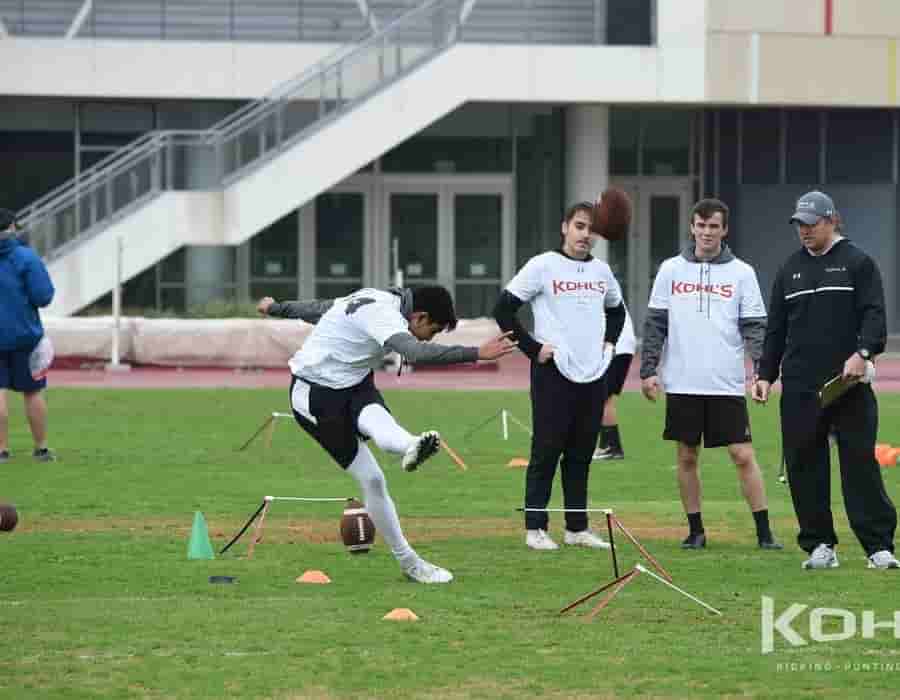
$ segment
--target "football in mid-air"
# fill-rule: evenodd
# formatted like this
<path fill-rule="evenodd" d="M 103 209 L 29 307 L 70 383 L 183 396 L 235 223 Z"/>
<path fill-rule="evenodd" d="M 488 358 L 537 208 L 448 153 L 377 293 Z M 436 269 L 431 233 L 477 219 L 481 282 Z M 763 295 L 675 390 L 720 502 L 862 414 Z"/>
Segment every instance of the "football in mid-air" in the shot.
<path fill-rule="evenodd" d="M 350 499 L 345 508 L 340 523 L 340 530 L 343 543 L 351 554 L 368 553 L 374 541 L 376 532 L 374 524 L 362 503 L 355 499 Z"/>
<path fill-rule="evenodd" d="M 628 194 L 619 188 L 609 187 L 599 195 L 593 207 L 591 221 L 591 230 L 609 241 L 615 241 L 620 240 L 627 236 L 632 218 L 632 203 Z"/>
<path fill-rule="evenodd" d="M 14 505 L 5 503 L 0 505 L 0 531 L 6 531 L 8 532 L 14 530 L 18 522 L 18 514 Z"/>

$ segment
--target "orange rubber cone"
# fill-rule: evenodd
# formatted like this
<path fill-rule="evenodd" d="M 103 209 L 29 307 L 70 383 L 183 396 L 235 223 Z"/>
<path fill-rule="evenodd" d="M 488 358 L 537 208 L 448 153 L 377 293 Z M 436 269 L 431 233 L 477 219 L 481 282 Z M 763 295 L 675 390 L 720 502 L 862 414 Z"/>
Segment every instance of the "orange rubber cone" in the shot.
<path fill-rule="evenodd" d="M 514 468 L 523 468 L 528 466 L 528 460 L 523 458 L 513 458 L 507 463 L 507 467 Z"/>
<path fill-rule="evenodd" d="M 884 455 L 891 447 L 889 444 L 883 443 L 878 443 L 875 447 L 875 457 L 879 464 L 883 465 Z"/>
<path fill-rule="evenodd" d="M 327 584 L 331 582 L 331 580 L 324 572 L 317 570 L 307 570 L 300 576 L 296 580 L 297 583 Z"/>
<path fill-rule="evenodd" d="M 419 617 L 411 610 L 407 608 L 395 608 L 384 616 L 382 619 L 386 620 L 401 621 L 418 621 Z"/>

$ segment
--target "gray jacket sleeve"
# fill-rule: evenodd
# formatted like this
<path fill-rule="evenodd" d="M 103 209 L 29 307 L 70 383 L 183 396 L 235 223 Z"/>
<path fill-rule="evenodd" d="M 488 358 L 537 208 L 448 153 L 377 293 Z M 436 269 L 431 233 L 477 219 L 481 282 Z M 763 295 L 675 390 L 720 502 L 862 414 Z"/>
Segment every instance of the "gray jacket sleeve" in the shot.
<path fill-rule="evenodd" d="M 661 309 L 648 309 L 645 320 L 641 355 L 640 378 L 644 379 L 656 375 L 661 357 L 662 350 L 668 334 L 668 311 Z"/>
<path fill-rule="evenodd" d="M 478 348 L 455 345 L 451 346 L 419 341 L 411 333 L 403 332 L 392 335 L 385 341 L 384 348 L 390 351 L 395 351 L 405 358 L 406 362 L 410 364 L 433 364 L 438 365 L 474 362 L 478 361 Z"/>
<path fill-rule="evenodd" d="M 270 305 L 267 315 L 274 317 L 293 319 L 299 319 L 309 323 L 314 324 L 330 309 L 334 302 L 334 299 L 314 299 L 303 301 L 292 301 L 276 302 Z"/>
<path fill-rule="evenodd" d="M 739 318 L 739 328 L 746 350 L 750 357 L 756 370 L 757 366 L 762 355 L 764 342 L 766 333 L 767 321 L 766 317 Z"/>

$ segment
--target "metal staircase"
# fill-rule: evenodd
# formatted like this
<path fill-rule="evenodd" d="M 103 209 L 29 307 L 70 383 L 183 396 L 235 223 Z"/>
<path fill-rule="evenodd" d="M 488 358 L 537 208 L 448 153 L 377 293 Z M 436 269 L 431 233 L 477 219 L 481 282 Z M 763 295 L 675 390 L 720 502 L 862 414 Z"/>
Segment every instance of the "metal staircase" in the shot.
<path fill-rule="evenodd" d="M 263 98 L 253 102 L 205 131 L 152 131 L 139 138 L 19 212 L 34 248 L 50 262 L 69 254 L 114 223 L 138 211 L 149 202 L 169 192 L 181 190 L 216 191 L 225 188 L 317 132 L 450 47 L 459 39 L 462 14 L 472 0 L 429 0 L 354 43 L 346 45 Z"/>

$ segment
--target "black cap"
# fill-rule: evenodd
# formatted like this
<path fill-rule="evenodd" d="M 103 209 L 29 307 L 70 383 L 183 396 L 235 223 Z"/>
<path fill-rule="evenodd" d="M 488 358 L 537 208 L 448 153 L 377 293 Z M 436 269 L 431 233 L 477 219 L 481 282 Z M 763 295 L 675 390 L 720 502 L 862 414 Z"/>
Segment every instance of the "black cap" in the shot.
<path fill-rule="evenodd" d="M 0 208 L 0 232 L 6 231 L 10 226 L 17 223 L 16 213 L 13 211 L 8 209 Z"/>

